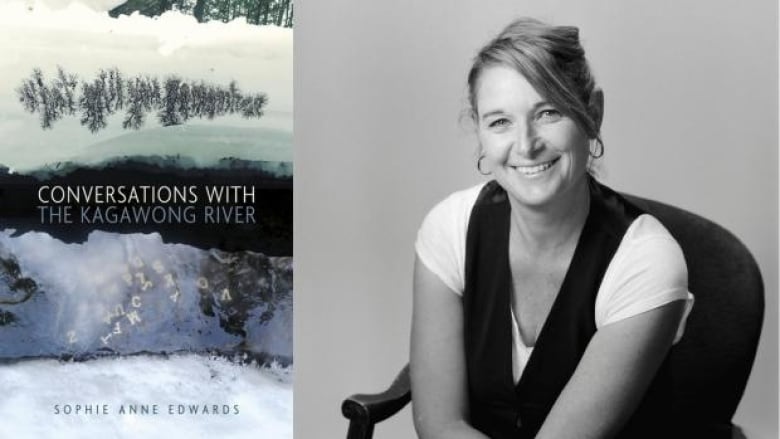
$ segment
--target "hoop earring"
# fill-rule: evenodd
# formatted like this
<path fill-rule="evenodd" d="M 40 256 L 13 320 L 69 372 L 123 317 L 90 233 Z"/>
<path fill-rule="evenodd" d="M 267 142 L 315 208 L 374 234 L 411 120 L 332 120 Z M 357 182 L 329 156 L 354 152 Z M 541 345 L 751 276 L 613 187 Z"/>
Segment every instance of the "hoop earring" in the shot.
<path fill-rule="evenodd" d="M 600 139 L 596 139 L 596 141 L 595 141 L 597 145 L 595 154 L 591 148 L 589 148 L 589 154 L 593 159 L 597 159 L 602 157 L 604 153 L 604 146 L 601 140 Z"/>
<path fill-rule="evenodd" d="M 481 163 L 482 161 L 485 157 L 484 153 L 482 156 L 481 154 L 476 163 L 476 166 L 478 171 L 481 175 L 486 176 L 492 174 L 489 172 L 485 173 L 481 168 Z"/>

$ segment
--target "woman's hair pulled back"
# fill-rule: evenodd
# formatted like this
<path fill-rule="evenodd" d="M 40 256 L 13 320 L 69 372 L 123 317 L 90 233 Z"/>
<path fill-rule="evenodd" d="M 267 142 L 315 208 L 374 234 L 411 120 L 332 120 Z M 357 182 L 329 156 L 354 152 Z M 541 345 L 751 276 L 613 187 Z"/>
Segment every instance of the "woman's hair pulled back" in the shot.
<path fill-rule="evenodd" d="M 546 99 L 560 111 L 575 120 L 591 139 L 596 139 L 600 144 L 600 109 L 595 101 L 595 81 L 585 58 L 585 53 L 579 41 L 579 31 L 577 27 L 569 26 L 553 26 L 531 18 L 521 18 L 512 22 L 494 39 L 481 49 L 475 58 L 468 76 L 468 95 L 472 119 L 476 121 L 478 116 L 477 99 L 476 93 L 480 76 L 485 68 L 495 66 L 506 66 L 514 69 L 519 73 Z"/>

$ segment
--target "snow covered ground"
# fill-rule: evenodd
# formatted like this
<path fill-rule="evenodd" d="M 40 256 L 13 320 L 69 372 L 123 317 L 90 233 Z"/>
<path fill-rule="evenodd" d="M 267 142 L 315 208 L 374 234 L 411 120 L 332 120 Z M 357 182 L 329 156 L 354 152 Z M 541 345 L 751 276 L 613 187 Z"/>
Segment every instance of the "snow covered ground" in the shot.
<path fill-rule="evenodd" d="M 75 363 L 52 360 L 35 360 L 0 366 L 0 389 L 4 390 L 0 403 L 0 438 L 53 438 L 64 439 L 103 438 L 185 438 L 189 439 L 292 438 L 293 397 L 291 369 L 244 366 L 222 359 L 191 355 L 184 355 L 167 358 L 144 356 L 124 358 L 110 358 Z M 91 413 L 86 413 L 86 406 L 90 407 Z M 143 407 L 148 410 L 141 415 Z"/>
<path fill-rule="evenodd" d="M 218 117 L 212 121 L 195 119 L 186 125 L 209 127 L 248 127 L 292 131 L 293 91 L 292 30 L 271 26 L 250 25 L 240 18 L 229 23 L 216 22 L 198 23 L 193 17 L 170 11 L 159 17 L 151 18 L 137 14 L 112 18 L 104 11 L 118 2 L 113 0 L 70 1 L 65 0 L 7 0 L 0 3 L 0 79 L 0 163 L 20 170 L 29 169 L 39 165 L 83 157 L 95 149 L 90 147 L 127 134 L 161 129 L 152 116 L 140 132 L 121 128 L 122 113 L 117 113 L 109 119 L 107 128 L 94 135 L 78 123 L 79 116 L 67 116 L 56 122 L 51 130 L 41 130 L 38 115 L 25 112 L 14 90 L 38 66 L 47 78 L 53 77 L 58 66 L 85 79 L 92 79 L 100 69 L 117 67 L 128 77 L 140 74 L 160 77 L 175 74 L 187 79 L 226 86 L 232 80 L 236 80 L 241 90 L 250 93 L 265 92 L 270 100 L 262 118 L 246 120 L 238 116 Z M 197 158 L 201 154 L 213 154 L 214 145 L 192 143 L 190 155 Z M 126 146 L 125 155 L 133 155 L 132 146 Z M 264 146 L 258 141 L 258 149 Z"/>
<path fill-rule="evenodd" d="M 160 234 L 118 234 L 93 231 L 84 243 L 66 244 L 42 232 L 29 232 L 15 237 L 8 230 L 0 232 L 0 258 L 12 258 L 18 262 L 20 275 L 34 281 L 38 287 L 30 299 L 15 305 L 2 305 L 2 310 L 15 314 L 15 323 L 0 327 L 0 358 L 94 353 L 105 347 L 118 353 L 147 352 L 168 352 L 186 349 L 197 351 L 212 349 L 229 352 L 240 342 L 252 352 L 288 358 L 292 356 L 292 300 L 289 281 L 284 279 L 285 271 L 274 267 L 285 266 L 284 258 L 268 258 L 258 255 L 232 253 L 230 262 L 218 262 L 223 253 L 205 251 L 183 244 L 163 243 Z M 248 313 L 242 323 L 243 337 L 225 331 L 222 326 L 227 314 L 235 314 L 241 311 Z M 218 292 L 229 286 L 233 290 L 229 302 L 214 301 L 211 291 Z M 20 292 L 10 292 L 0 278 L 0 299 L 19 299 Z M 203 311 L 203 297 L 212 297 L 211 316 Z M 243 288 L 238 288 L 239 277 L 247 281 Z M 260 315 L 270 312 L 267 319 L 261 322 Z M 240 268 L 244 273 L 243 278 L 235 273 Z M 201 290 L 200 281 L 210 286 Z"/>

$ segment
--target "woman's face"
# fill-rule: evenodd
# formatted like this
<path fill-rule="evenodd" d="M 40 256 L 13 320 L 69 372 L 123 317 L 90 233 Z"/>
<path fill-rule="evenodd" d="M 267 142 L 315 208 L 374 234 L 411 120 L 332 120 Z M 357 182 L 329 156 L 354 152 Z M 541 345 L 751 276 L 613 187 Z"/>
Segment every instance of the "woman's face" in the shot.
<path fill-rule="evenodd" d="M 477 84 L 478 135 L 484 157 L 481 163 L 482 171 L 491 173 L 500 185 L 518 202 L 527 206 L 541 207 L 557 201 L 567 200 L 567 195 L 575 194 L 572 190 L 585 182 L 589 145 L 589 138 L 573 119 L 565 115 L 540 96 L 527 80 L 515 70 L 505 66 L 492 66 L 482 71 Z"/>

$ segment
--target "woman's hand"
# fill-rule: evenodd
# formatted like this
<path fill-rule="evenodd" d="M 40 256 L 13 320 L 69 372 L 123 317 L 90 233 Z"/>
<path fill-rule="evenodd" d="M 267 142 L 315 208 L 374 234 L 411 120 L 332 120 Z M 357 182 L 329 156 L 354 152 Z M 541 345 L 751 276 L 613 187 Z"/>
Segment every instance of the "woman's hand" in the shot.
<path fill-rule="evenodd" d="M 610 438 L 617 434 L 636 409 L 672 344 L 680 321 L 685 309 L 685 300 L 678 300 L 635 316 L 604 326 L 595 333 L 574 373 L 555 403 L 538 434 L 536 439 L 573 439 Z"/>
<path fill-rule="evenodd" d="M 468 424 L 468 403 L 463 333 L 463 315 L 461 298 L 447 286 L 417 258 L 415 264 L 413 314 L 412 323 L 410 368 L 413 399 L 413 413 L 415 427 L 419 436 L 425 439 L 441 438 L 452 439 L 487 438 Z"/>

